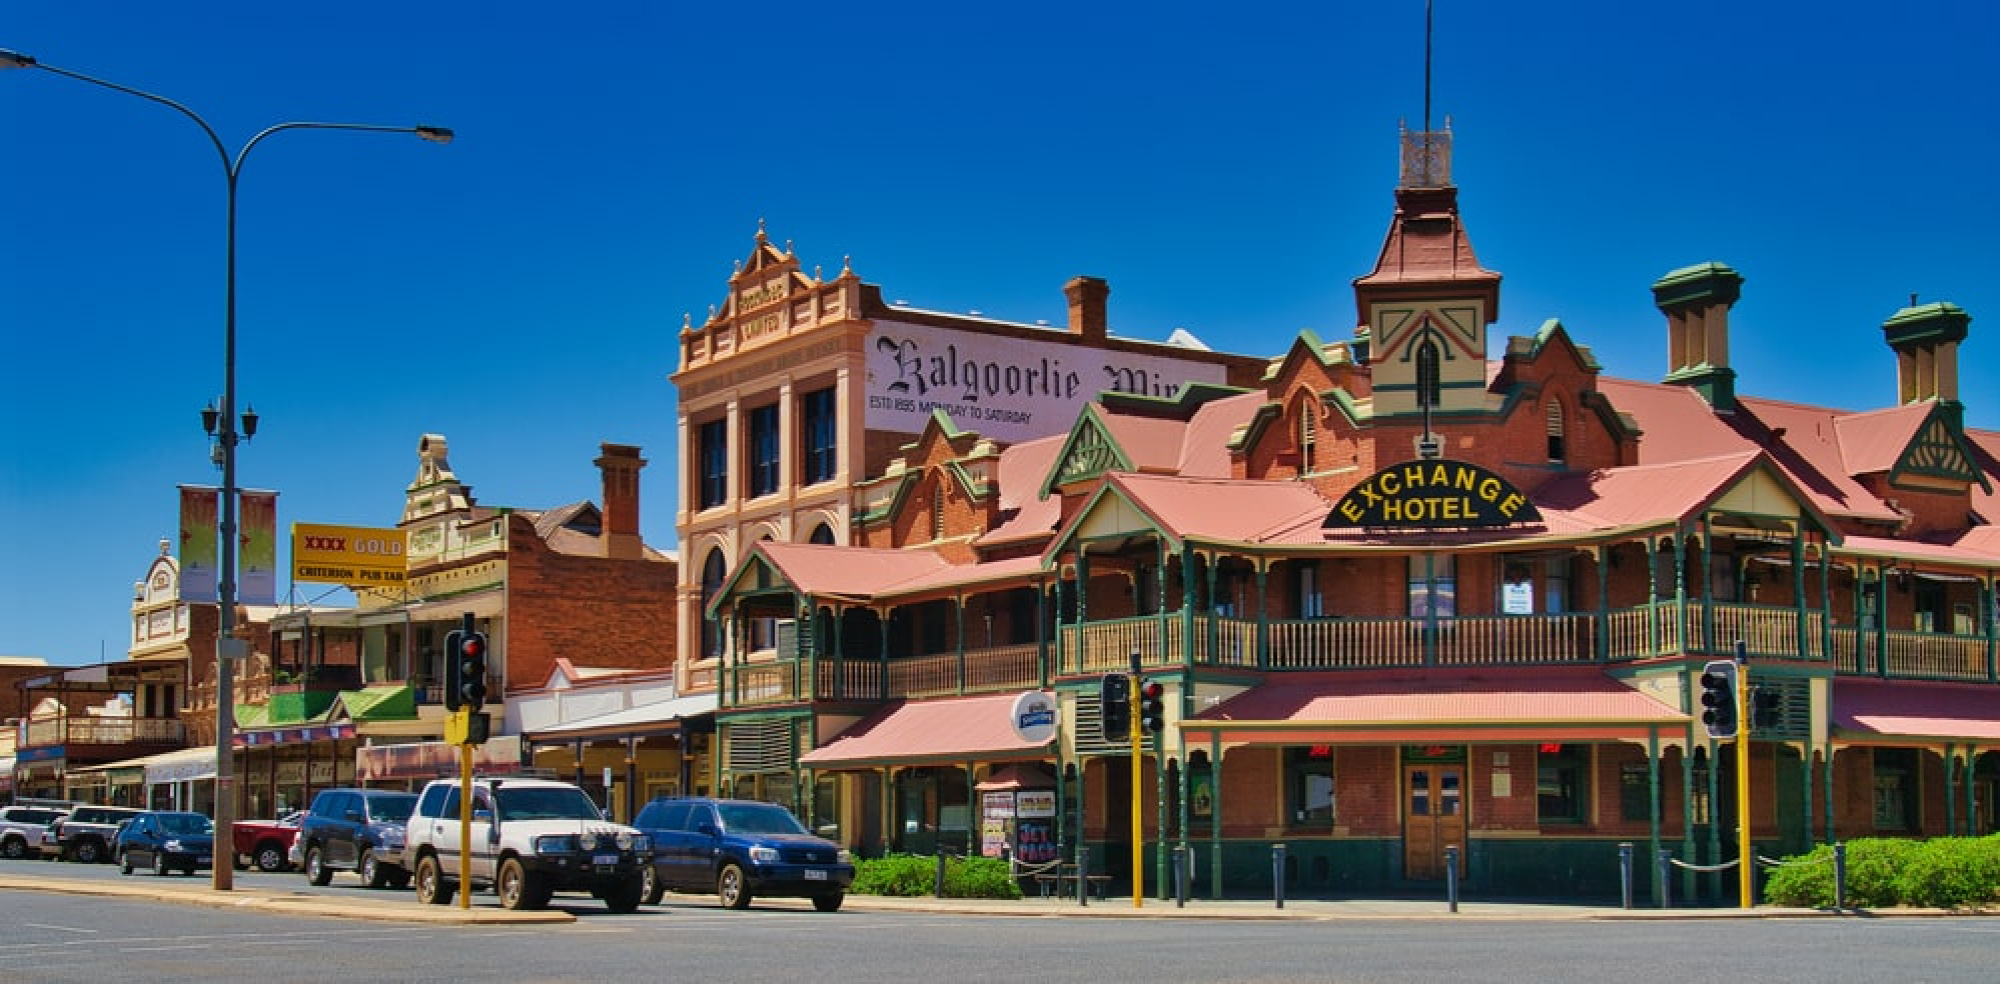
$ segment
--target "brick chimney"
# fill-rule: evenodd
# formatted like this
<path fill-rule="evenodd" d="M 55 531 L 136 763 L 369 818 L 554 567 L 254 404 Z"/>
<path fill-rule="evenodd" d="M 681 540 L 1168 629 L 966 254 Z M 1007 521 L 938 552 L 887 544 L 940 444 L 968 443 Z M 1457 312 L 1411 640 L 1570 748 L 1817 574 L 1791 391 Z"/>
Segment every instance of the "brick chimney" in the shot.
<path fill-rule="evenodd" d="M 1652 285 L 1656 306 L 1668 318 L 1670 371 L 1664 382 L 1695 387 L 1717 413 L 1733 413 L 1735 407 L 1734 386 L 1736 374 L 1729 364 L 1728 343 L 1728 312 L 1739 297 L 1743 277 L 1725 264 L 1709 262 L 1674 270 Z"/>
<path fill-rule="evenodd" d="M 647 463 L 636 446 L 605 443 L 601 445 L 602 454 L 595 462 L 602 474 L 603 541 L 606 558 L 639 560 L 643 555 L 643 543 L 639 531 L 639 472 Z"/>
<path fill-rule="evenodd" d="M 1102 341 L 1107 337 L 1107 301 L 1110 290 L 1106 281 L 1097 277 L 1079 276 L 1065 284 L 1064 290 L 1068 303 L 1069 332 L 1089 340 Z"/>
<path fill-rule="evenodd" d="M 1918 305 L 1913 295 L 1911 305 L 1898 311 L 1882 324 L 1885 339 L 1897 356 L 1898 404 L 1907 404 L 1929 400 L 1949 403 L 1958 401 L 1958 345 L 1968 336 L 1969 314 L 1950 302 L 1940 302 Z"/>

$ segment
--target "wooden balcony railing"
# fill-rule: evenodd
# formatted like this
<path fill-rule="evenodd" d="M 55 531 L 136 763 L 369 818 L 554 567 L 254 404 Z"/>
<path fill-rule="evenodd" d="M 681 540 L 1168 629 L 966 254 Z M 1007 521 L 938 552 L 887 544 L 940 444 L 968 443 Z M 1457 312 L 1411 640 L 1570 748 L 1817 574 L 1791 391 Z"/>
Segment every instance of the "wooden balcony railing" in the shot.
<path fill-rule="evenodd" d="M 106 718 L 78 715 L 69 717 L 29 721 L 25 729 L 23 747 L 43 747 L 76 744 L 149 744 L 176 745 L 185 743 L 185 726 L 179 719 L 153 718 Z"/>

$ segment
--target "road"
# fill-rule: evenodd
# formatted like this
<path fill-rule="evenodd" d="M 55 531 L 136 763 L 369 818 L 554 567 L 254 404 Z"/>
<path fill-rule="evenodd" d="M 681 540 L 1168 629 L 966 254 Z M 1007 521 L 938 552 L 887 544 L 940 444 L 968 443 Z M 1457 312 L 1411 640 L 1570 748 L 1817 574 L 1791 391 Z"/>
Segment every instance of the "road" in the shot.
<path fill-rule="evenodd" d="M 2000 941 L 2000 919 L 1980 917 L 1883 918 L 1469 919 L 1437 912 L 1386 918 L 1089 918 L 1068 907 L 1029 905 L 1019 915 L 863 908 L 822 915 L 783 900 L 744 913 L 720 909 L 707 899 L 678 899 L 628 915 L 612 915 L 587 897 L 557 897 L 576 921 L 550 925 L 490 926 L 358 921 L 12 889 L 0 864 L 0 979 L 27 982 L 254 980 L 260 984 L 461 980 L 610 983 L 645 980 L 869 982 L 896 981 L 1201 982 L 1566 982 L 1811 981 L 1820 984 L 1991 982 Z M 330 886 L 313 892 L 356 893 L 400 913 L 416 908 L 409 895 Z M 62 865 L 93 881 L 100 870 Z"/>

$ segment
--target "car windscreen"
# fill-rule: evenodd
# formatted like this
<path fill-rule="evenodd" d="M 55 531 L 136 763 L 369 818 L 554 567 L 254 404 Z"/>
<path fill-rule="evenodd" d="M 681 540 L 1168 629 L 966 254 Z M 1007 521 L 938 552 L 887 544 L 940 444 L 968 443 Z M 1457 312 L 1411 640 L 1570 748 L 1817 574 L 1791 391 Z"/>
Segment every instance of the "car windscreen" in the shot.
<path fill-rule="evenodd" d="M 775 805 L 743 803 L 722 803 L 717 805 L 723 829 L 736 833 L 797 834 L 807 833 L 789 811 Z"/>
<path fill-rule="evenodd" d="M 545 819 L 576 819 L 601 820 L 602 815 L 594 803 L 579 789 L 568 787 L 502 787 L 497 793 L 497 820 L 505 821 Z"/>
<path fill-rule="evenodd" d="M 407 823 L 416 805 L 417 799 L 416 794 L 397 794 L 393 795 L 375 795 L 366 798 L 367 812 L 372 819 L 379 822 Z"/>
<path fill-rule="evenodd" d="M 177 836 L 212 835 L 213 825 L 209 818 L 198 814 L 161 814 L 156 818 L 160 828 L 165 834 Z"/>

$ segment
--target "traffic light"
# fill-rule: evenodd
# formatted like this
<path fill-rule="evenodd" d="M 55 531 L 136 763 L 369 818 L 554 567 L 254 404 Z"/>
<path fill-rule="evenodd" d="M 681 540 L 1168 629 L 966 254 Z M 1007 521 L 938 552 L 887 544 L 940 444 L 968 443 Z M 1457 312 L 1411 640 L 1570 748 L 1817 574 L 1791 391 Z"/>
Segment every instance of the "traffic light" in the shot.
<path fill-rule="evenodd" d="M 474 711 L 486 703 L 487 653 L 487 637 L 483 632 L 453 632 L 457 639 L 450 653 L 457 672 L 456 691 L 458 705 L 446 704 L 451 710 L 462 708 Z"/>
<path fill-rule="evenodd" d="M 452 630 L 447 636 L 444 649 L 445 657 L 445 677 L 443 695 L 446 708 L 450 711 L 456 711 L 460 709 L 462 702 L 461 692 L 462 688 L 460 671 L 461 665 L 457 657 L 464 633 L 459 630 Z"/>
<path fill-rule="evenodd" d="M 1131 702 L 1130 678 L 1124 673 L 1107 673 L 1102 678 L 1100 690 L 1102 739 L 1106 742 L 1115 743 L 1129 740 L 1131 721 Z"/>
<path fill-rule="evenodd" d="M 1142 684 L 1140 690 L 1140 723 L 1142 731 L 1147 734 L 1157 734 L 1163 732 L 1165 727 L 1164 685 L 1157 681 L 1149 681 Z"/>
<path fill-rule="evenodd" d="M 1732 661 L 1719 660 L 1706 663 L 1700 678 L 1702 692 L 1700 700 L 1703 707 L 1702 720 L 1712 738 L 1733 738 L 1738 732 L 1737 694 L 1738 688 L 1738 669 Z"/>
<path fill-rule="evenodd" d="M 1775 687 L 1769 686 L 1753 686 L 1751 694 L 1753 730 L 1773 730 L 1781 725 L 1784 709 L 1784 698 L 1782 692 Z"/>

